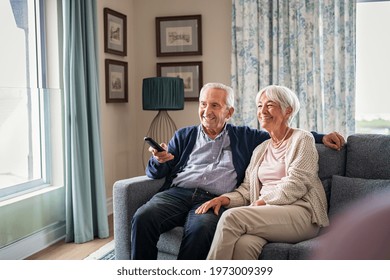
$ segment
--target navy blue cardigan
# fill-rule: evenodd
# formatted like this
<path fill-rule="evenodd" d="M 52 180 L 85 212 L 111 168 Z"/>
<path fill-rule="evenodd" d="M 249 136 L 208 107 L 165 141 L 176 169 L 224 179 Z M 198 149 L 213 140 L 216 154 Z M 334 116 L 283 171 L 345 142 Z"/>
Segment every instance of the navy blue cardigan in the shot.
<path fill-rule="evenodd" d="M 178 130 L 168 144 L 168 152 L 174 155 L 174 159 L 165 163 L 160 163 L 152 157 L 150 159 L 146 171 L 147 176 L 154 179 L 166 178 L 165 182 L 161 190 L 168 189 L 171 185 L 172 181 L 176 176 L 176 174 L 182 171 L 186 164 L 195 144 L 198 132 L 199 126 L 190 126 Z M 237 174 L 237 187 L 241 184 L 244 178 L 246 169 L 250 161 L 254 149 L 261 143 L 270 138 L 268 132 L 250 128 L 246 126 L 235 126 L 227 123 L 226 127 L 230 141 L 233 160 L 233 164 Z M 312 133 L 317 143 L 322 143 L 323 134 Z"/>

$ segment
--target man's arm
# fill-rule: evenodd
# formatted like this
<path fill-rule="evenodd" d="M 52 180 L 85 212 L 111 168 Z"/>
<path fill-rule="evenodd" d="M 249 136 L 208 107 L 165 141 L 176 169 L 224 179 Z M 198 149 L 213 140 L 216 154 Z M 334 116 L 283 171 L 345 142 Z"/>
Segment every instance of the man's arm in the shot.
<path fill-rule="evenodd" d="M 169 142 L 167 147 L 163 142 L 163 147 L 166 151 L 161 152 L 153 153 L 148 163 L 146 170 L 146 175 L 151 178 L 157 179 L 162 178 L 168 176 L 170 177 L 177 173 L 180 167 L 182 167 L 187 160 L 196 141 L 197 132 L 198 132 L 197 126 L 188 127 L 182 128 L 175 132 L 175 134 Z"/>
<path fill-rule="evenodd" d="M 336 150 L 340 150 L 344 145 L 345 144 L 345 140 L 344 137 L 337 132 L 333 132 L 328 134 L 323 137 L 323 144 L 328 147 Z"/>
<path fill-rule="evenodd" d="M 328 147 L 336 150 L 340 150 L 343 146 L 345 144 L 345 140 L 344 137 L 337 132 L 333 132 L 325 135 L 324 134 L 320 134 L 316 132 L 312 131 L 311 133 L 312 133 L 315 139 L 315 143 L 319 144 L 323 144 Z"/>
<path fill-rule="evenodd" d="M 174 156 L 170 153 L 167 152 L 168 149 L 166 144 L 164 143 L 159 144 L 165 149 L 165 151 L 159 152 L 156 150 L 150 147 L 149 150 L 152 154 L 151 158 L 149 159 L 148 164 L 145 171 L 146 174 L 149 178 L 158 179 L 165 177 L 170 171 L 170 167 L 168 163 L 165 163 L 174 159 Z"/>

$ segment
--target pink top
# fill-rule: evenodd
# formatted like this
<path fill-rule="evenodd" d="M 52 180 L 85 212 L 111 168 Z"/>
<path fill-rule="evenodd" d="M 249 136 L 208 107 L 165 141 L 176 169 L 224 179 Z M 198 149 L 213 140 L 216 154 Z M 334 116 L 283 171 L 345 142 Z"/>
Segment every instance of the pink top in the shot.
<path fill-rule="evenodd" d="M 289 141 L 285 141 L 279 148 L 274 148 L 270 140 L 267 148 L 265 153 L 264 158 L 258 169 L 258 177 L 262 185 L 262 187 L 260 191 L 260 195 L 269 192 L 267 191 L 272 191 L 272 187 L 280 183 L 282 178 L 286 176 L 286 172 L 285 157 Z"/>

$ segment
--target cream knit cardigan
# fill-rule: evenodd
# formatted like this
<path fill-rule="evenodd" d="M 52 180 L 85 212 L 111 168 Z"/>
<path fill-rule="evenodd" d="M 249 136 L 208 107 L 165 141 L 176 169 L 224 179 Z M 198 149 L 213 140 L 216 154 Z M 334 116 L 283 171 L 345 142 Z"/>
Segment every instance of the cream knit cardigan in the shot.
<path fill-rule="evenodd" d="M 262 194 L 261 197 L 268 205 L 278 205 L 299 204 L 303 201 L 309 202 L 312 214 L 312 222 L 324 227 L 329 225 L 327 213 L 327 203 L 325 193 L 321 182 L 318 176 L 318 153 L 315 146 L 312 134 L 306 131 L 299 129 L 294 129 L 293 133 L 289 141 L 286 153 L 285 162 L 287 176 L 282 178 L 282 182 Z M 258 167 L 262 161 L 270 139 L 257 146 L 253 153 L 250 162 L 247 168 L 244 181 L 235 191 L 222 195 L 230 198 L 230 203 L 227 208 L 249 205 L 253 202 L 259 199 L 260 191 L 262 186 L 258 178 Z"/>

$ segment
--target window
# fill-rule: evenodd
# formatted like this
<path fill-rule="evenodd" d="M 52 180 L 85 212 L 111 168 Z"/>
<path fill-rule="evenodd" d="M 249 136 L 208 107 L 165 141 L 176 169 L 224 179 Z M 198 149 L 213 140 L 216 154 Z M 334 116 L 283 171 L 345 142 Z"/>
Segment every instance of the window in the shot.
<path fill-rule="evenodd" d="M 10 195 L 14 195 L 27 190 L 35 189 L 51 183 L 51 160 L 50 125 L 49 118 L 51 103 L 51 93 L 48 89 L 46 73 L 47 73 L 46 52 L 45 8 L 43 0 L 35 1 L 8 0 L 0 2 L 0 16 L 2 23 L 0 34 L 2 41 L 0 48 L 0 148 L 0 199 Z"/>
<path fill-rule="evenodd" d="M 356 128 L 356 132 L 361 133 L 371 133 L 390 134 L 390 89 L 387 83 L 389 79 L 390 51 L 390 35 L 388 28 L 390 25 L 390 1 L 376 1 L 358 0 L 357 7 L 356 36 Z"/>

